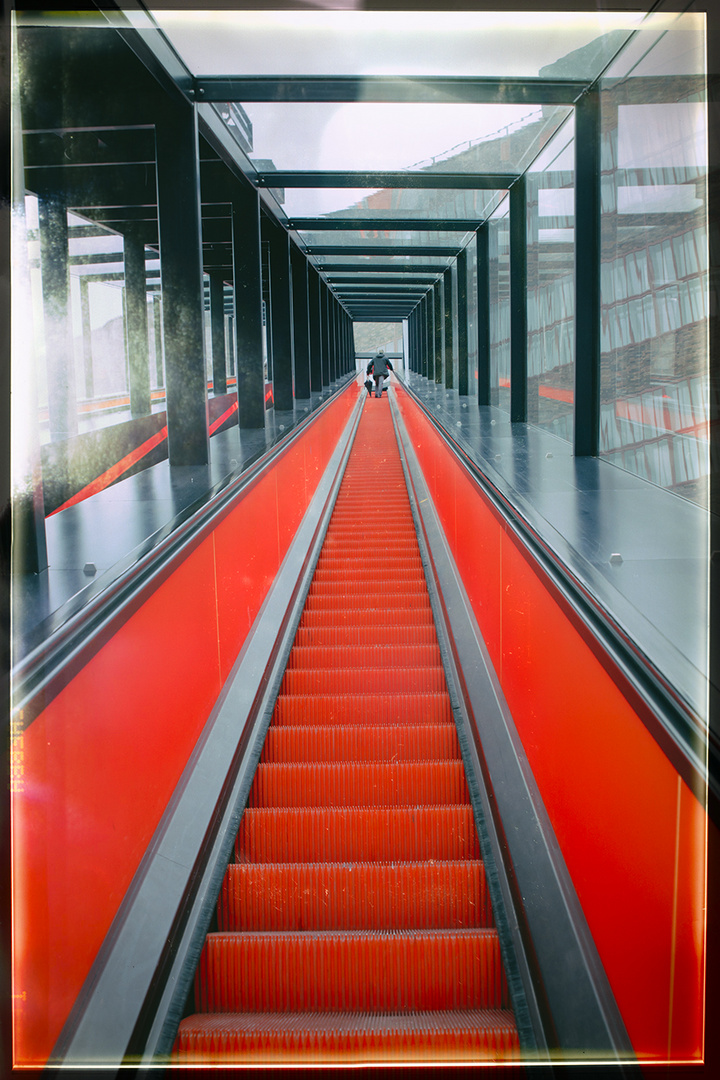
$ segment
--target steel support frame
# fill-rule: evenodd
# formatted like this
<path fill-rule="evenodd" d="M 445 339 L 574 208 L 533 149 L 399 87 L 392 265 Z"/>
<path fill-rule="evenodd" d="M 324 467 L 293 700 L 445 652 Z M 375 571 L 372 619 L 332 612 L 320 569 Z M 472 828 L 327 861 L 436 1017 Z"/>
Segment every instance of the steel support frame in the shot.
<path fill-rule="evenodd" d="M 293 336 L 293 314 L 290 269 L 290 238 L 286 231 L 268 218 L 263 215 L 264 234 L 270 245 L 270 313 L 272 332 L 272 361 L 274 406 L 278 410 L 285 411 L 292 410 L 294 401 L 293 386 L 294 345 Z"/>
<path fill-rule="evenodd" d="M 600 114 L 599 91 L 592 89 L 579 100 L 575 108 L 575 380 L 574 407 L 574 452 L 576 457 L 597 456 L 599 452 L 600 422 L 600 385 L 601 317 L 600 303 L 601 205 L 600 191 L 601 163 Z"/>
<path fill-rule="evenodd" d="M 292 298 L 294 341 L 294 374 L 296 399 L 310 399 L 310 342 L 308 276 L 308 262 L 296 245 L 290 244 L 290 259 L 292 279 Z"/>
<path fill-rule="evenodd" d="M 469 391 L 468 368 L 468 318 L 467 251 L 465 247 L 458 255 L 456 262 L 457 268 L 457 313 L 458 367 L 458 392 L 460 396 L 467 396 Z"/>
<path fill-rule="evenodd" d="M 510 318 L 511 356 L 510 390 L 511 422 L 527 422 L 527 229 L 526 184 L 524 176 L 510 190 Z"/>
<path fill-rule="evenodd" d="M 204 305 L 198 129 L 196 111 L 192 106 L 179 102 L 166 108 L 155 124 L 157 197 L 163 301 L 168 437 L 168 457 L 171 466 L 208 465 L 209 446 L 204 334 Z"/>
<path fill-rule="evenodd" d="M 490 305 L 489 282 L 489 225 L 485 223 L 476 230 L 477 286 L 476 304 L 477 308 L 478 353 L 478 406 L 489 406 L 491 401 L 491 364 L 490 341 Z"/>
<path fill-rule="evenodd" d="M 213 394 L 218 395 L 227 393 L 227 369 L 224 326 L 224 273 L 222 269 L 212 268 L 208 271 L 210 286 L 210 307 L 211 341 L 213 384 Z"/>
<path fill-rule="evenodd" d="M 262 272 L 260 204 L 259 196 L 249 183 L 236 180 L 232 182 L 231 212 L 232 218 L 233 258 L 234 333 L 237 364 L 238 420 L 239 428 L 254 429 L 264 427 L 265 420 L 263 338 L 262 333 Z"/>
<path fill-rule="evenodd" d="M 454 338 L 453 271 L 452 267 L 448 267 L 444 274 L 443 286 L 444 296 L 444 336 L 445 344 L 444 367 L 444 384 L 446 389 L 452 389 L 454 384 Z"/>
<path fill-rule="evenodd" d="M 437 385 L 442 384 L 444 368 L 444 321 L 442 287 L 441 281 L 437 281 L 433 287 L 434 337 L 434 353 L 435 357 L 434 368 L 434 380 Z"/>

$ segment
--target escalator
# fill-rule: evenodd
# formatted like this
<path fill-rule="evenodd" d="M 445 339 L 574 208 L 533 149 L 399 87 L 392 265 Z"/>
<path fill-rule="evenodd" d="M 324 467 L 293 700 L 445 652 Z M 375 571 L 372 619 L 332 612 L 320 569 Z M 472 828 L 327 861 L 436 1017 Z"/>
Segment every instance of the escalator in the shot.
<path fill-rule="evenodd" d="M 518 1061 L 520 1046 L 441 654 L 389 402 L 367 399 L 303 611 L 217 905 L 216 924 L 206 938 L 195 977 L 193 1012 L 181 1021 L 172 1056 L 176 1064 L 290 1064 L 406 1061 Z"/>

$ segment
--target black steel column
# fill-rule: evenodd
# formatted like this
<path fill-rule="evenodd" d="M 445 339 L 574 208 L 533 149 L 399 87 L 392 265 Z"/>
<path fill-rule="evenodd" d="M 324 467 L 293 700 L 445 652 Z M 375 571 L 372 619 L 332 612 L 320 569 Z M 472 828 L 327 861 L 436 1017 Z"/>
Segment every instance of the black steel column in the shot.
<path fill-rule="evenodd" d="M 520 177 L 510 188 L 510 321 L 511 351 L 510 363 L 511 401 L 511 422 L 525 422 L 527 418 L 527 274 L 526 184 L 524 177 Z"/>
<path fill-rule="evenodd" d="M 596 456 L 599 452 L 601 322 L 600 297 L 600 253 L 601 203 L 600 199 L 601 151 L 599 95 L 597 91 L 589 91 L 575 104 L 575 374 L 574 453 L 578 456 Z"/>
<path fill-rule="evenodd" d="M 169 107 L 156 123 L 157 184 L 165 354 L 166 394 L 169 461 L 171 465 L 205 465 L 210 460 L 207 415 L 207 391 L 204 348 L 204 302 L 197 117 L 193 106 L 177 105 Z"/>
<path fill-rule="evenodd" d="M 262 308 L 262 274 L 259 194 L 248 184 L 238 181 L 233 185 L 231 206 L 232 210 L 234 317 L 234 331 L 237 368 L 238 418 L 239 428 L 261 428 L 265 422 Z"/>
<path fill-rule="evenodd" d="M 162 334 L 162 311 L 161 294 L 157 293 L 153 295 L 153 312 L 155 356 L 156 387 L 164 387 L 163 339 Z"/>
<path fill-rule="evenodd" d="M 282 227 L 268 221 L 267 238 L 270 244 L 270 277 L 273 373 L 273 388 L 275 409 L 290 411 L 293 407 L 293 318 L 291 293 L 289 235 Z"/>
<path fill-rule="evenodd" d="M 331 292 L 329 298 L 329 331 L 330 353 L 330 367 L 331 381 L 336 383 L 338 376 L 338 354 L 337 331 L 337 301 Z"/>
<path fill-rule="evenodd" d="M 142 238 L 132 230 L 128 230 L 123 238 L 125 289 L 125 336 L 128 370 L 131 416 L 137 418 L 147 415 L 151 412 L 147 309 L 147 289 L 145 255 L 145 246 Z"/>
<path fill-rule="evenodd" d="M 310 378 L 311 392 L 322 392 L 322 354 L 321 331 L 320 296 L 320 281 L 319 276 L 312 266 L 308 266 L 309 331 L 310 337 L 309 345 L 310 353 Z"/>
<path fill-rule="evenodd" d="M 94 395 L 94 377 L 92 347 L 92 334 L 89 297 L 89 283 L 85 277 L 81 275 L 80 279 L 83 357 L 85 390 L 85 397 L 90 400 Z"/>
<path fill-rule="evenodd" d="M 213 384 L 214 395 L 227 394 L 227 366 L 225 346 L 224 307 L 224 273 L 222 269 L 212 268 L 208 271 L 210 287 L 209 293 L 210 303 L 211 337 Z"/>
<path fill-rule="evenodd" d="M 458 295 L 457 299 L 458 317 L 458 393 L 466 397 L 469 391 L 468 372 L 468 315 L 467 292 L 467 253 L 464 247 L 458 255 L 456 260 L 458 280 Z"/>
<path fill-rule="evenodd" d="M 489 227 L 486 222 L 476 230 L 477 251 L 477 293 L 478 351 L 478 405 L 490 405 L 491 368 L 490 335 L 489 248 Z"/>
<path fill-rule="evenodd" d="M 433 295 L 434 327 L 435 331 L 434 340 L 434 380 L 436 384 L 442 384 L 443 378 L 443 326 L 444 320 L 442 298 L 442 289 L 441 282 L 437 281 L 433 287 Z"/>
<path fill-rule="evenodd" d="M 53 198 L 38 198 L 45 349 L 50 437 L 52 441 L 61 441 L 77 434 L 78 428 L 74 361 L 70 320 L 70 306 L 67 211 L 64 203 Z"/>
<path fill-rule="evenodd" d="M 328 322 L 329 294 L 328 288 L 322 279 L 319 280 L 320 294 L 320 329 L 322 384 L 323 388 L 329 386 L 330 382 L 330 365 L 329 358 L 330 354 Z"/>
<path fill-rule="evenodd" d="M 309 317 L 308 268 L 307 258 L 292 242 L 290 246 L 291 258 L 292 288 L 294 331 L 294 352 L 295 398 L 300 399 L 310 398 L 310 340 Z"/>
<path fill-rule="evenodd" d="M 454 379 L 454 343 L 453 294 L 453 287 L 452 268 L 448 266 L 443 275 L 444 291 L 444 301 L 445 355 L 444 360 L 445 368 L 444 372 L 445 378 L 445 387 L 449 389 L 453 387 Z"/>

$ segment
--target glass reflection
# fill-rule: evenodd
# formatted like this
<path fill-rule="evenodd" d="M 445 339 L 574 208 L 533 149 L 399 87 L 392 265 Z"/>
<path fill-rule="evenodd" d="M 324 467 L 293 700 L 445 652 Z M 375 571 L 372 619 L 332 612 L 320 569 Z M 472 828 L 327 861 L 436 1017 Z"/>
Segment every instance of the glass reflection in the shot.
<path fill-rule="evenodd" d="M 707 122 L 702 64 L 703 24 L 698 16 L 687 15 L 650 22 L 627 58 L 613 66 L 602 81 L 602 260 L 601 453 L 613 463 L 701 504 L 707 504 L 709 464 L 708 438 L 707 275 Z"/>

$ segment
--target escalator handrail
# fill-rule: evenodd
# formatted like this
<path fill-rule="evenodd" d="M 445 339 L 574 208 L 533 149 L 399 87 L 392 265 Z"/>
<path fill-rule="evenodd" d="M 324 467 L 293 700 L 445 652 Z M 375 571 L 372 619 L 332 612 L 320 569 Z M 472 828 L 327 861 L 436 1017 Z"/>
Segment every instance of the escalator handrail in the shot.
<path fill-rule="evenodd" d="M 239 475 L 229 474 L 199 500 L 181 512 L 142 543 L 93 584 L 99 588 L 88 599 L 85 590 L 64 604 L 63 612 L 71 612 L 11 669 L 12 694 L 12 714 L 16 723 L 25 728 L 144 600 L 213 529 L 240 495 L 245 495 L 355 378 L 353 373 L 315 409 L 302 419 L 283 437 L 259 456 Z"/>
<path fill-rule="evenodd" d="M 428 409 L 404 379 L 400 379 L 404 389 L 440 436 L 450 451 L 470 475 L 501 519 L 511 528 L 513 535 L 526 549 L 551 585 L 562 606 L 603 664 L 610 665 L 623 684 L 624 692 L 650 733 L 701 803 L 715 819 L 720 813 L 718 795 L 708 782 L 709 769 L 704 755 L 711 750 L 707 726 L 579 577 L 574 574 L 516 506 L 489 478 L 477 463 Z"/>

